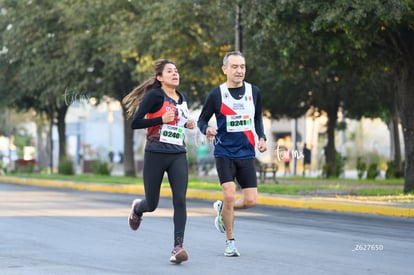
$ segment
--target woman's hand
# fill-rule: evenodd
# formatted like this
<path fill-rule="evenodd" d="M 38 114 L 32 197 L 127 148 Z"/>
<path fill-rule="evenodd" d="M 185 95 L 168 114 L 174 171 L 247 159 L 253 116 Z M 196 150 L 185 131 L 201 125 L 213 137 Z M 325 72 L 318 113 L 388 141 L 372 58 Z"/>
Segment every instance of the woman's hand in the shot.
<path fill-rule="evenodd" d="M 175 117 L 175 111 L 168 111 L 162 115 L 162 121 L 164 124 L 174 121 Z"/>
<path fill-rule="evenodd" d="M 193 119 L 189 119 L 185 124 L 185 128 L 192 129 L 194 129 L 195 125 L 195 121 Z"/>

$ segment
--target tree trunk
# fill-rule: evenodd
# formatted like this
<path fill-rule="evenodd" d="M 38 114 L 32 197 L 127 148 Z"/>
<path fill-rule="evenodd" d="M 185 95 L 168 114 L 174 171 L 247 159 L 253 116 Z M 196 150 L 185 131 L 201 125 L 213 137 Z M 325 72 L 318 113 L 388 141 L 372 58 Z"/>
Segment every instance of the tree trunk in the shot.
<path fill-rule="evenodd" d="M 413 110 L 414 102 L 414 68 L 408 64 L 401 71 L 397 83 L 398 83 L 397 92 L 399 108 L 399 113 L 403 131 L 405 152 L 405 173 L 404 192 L 407 193 L 414 190 L 414 114 Z"/>
<path fill-rule="evenodd" d="M 44 116 L 40 113 L 36 120 L 36 133 L 37 137 L 36 152 L 38 165 L 41 167 L 47 167 L 48 163 L 48 157 L 47 150 L 48 152 L 46 145 L 47 147 L 48 142 L 43 139 L 44 135 L 42 135 L 46 132 L 45 127 L 45 123 Z"/>
<path fill-rule="evenodd" d="M 335 130 L 337 122 L 338 116 L 338 106 L 335 110 L 335 108 L 330 108 L 330 110 L 327 110 L 328 119 L 327 134 L 328 141 L 327 143 L 326 150 L 325 155 L 326 153 L 326 174 L 327 178 L 333 177 L 337 177 L 338 176 L 336 172 L 337 170 L 336 154 L 335 139 Z"/>
<path fill-rule="evenodd" d="M 53 163 L 53 149 L 54 151 L 53 142 L 53 121 L 54 123 L 53 115 L 49 114 L 48 113 L 49 125 L 49 136 L 48 140 L 49 146 L 48 145 L 49 151 L 48 149 L 49 157 L 49 164 L 50 172 L 52 175 L 54 170 Z"/>
<path fill-rule="evenodd" d="M 57 125 L 58 129 L 59 145 L 59 162 L 64 158 L 66 157 L 66 128 L 65 119 L 68 108 L 68 106 L 64 105 L 64 106 L 57 109 Z"/>
<path fill-rule="evenodd" d="M 123 118 L 124 124 L 124 172 L 125 176 L 128 176 L 135 177 L 136 175 L 135 163 L 133 145 L 133 130 L 130 125 L 131 121 L 126 119 L 125 112 L 123 112 L 124 114 Z"/>
<path fill-rule="evenodd" d="M 395 92 L 394 95 L 394 103 L 392 107 L 391 108 L 391 127 L 393 128 L 390 128 L 392 136 L 391 140 L 394 142 L 390 145 L 393 147 L 393 155 L 391 156 L 396 166 L 396 175 L 398 178 L 402 176 L 402 168 L 401 149 L 399 133 L 399 122 L 397 110 L 397 102 L 396 102 L 398 99 Z"/>
<path fill-rule="evenodd" d="M 131 121 L 126 119 L 126 111 L 125 107 L 122 103 L 123 98 L 138 84 L 133 81 L 131 74 L 132 70 L 126 65 L 119 70 L 115 72 L 115 75 L 113 75 L 114 80 L 113 87 L 114 94 L 113 95 L 121 104 L 122 109 L 123 113 L 124 137 L 124 148 L 123 156 L 124 176 L 136 177 L 136 166 L 134 157 L 133 140 L 133 136 L 134 132 L 130 125 Z M 128 60 L 134 63 L 135 64 L 134 60 Z"/>

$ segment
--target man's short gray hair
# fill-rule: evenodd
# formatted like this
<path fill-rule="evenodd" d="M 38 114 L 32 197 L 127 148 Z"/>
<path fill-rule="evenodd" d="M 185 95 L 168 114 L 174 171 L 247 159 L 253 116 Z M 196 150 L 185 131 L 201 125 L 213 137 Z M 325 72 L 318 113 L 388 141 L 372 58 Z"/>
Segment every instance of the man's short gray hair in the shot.
<path fill-rule="evenodd" d="M 239 51 L 230 51 L 232 52 L 227 52 L 223 59 L 223 66 L 226 66 L 227 65 L 228 57 L 234 55 L 240 56 L 244 58 L 244 55 Z"/>

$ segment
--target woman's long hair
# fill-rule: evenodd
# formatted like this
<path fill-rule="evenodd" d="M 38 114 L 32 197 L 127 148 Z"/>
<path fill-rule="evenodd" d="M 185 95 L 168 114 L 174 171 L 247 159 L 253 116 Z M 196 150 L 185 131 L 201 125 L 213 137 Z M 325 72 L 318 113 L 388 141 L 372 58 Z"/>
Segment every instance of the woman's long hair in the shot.
<path fill-rule="evenodd" d="M 142 101 L 143 98 L 149 90 L 161 87 L 161 83 L 157 80 L 157 76 L 161 76 L 164 68 L 166 64 L 176 64 L 170 60 L 166 59 L 160 59 L 154 63 L 154 75 L 150 78 L 141 83 L 140 85 L 135 88 L 127 95 L 121 100 L 124 105 L 126 110 L 127 119 L 130 119 L 133 115 Z"/>

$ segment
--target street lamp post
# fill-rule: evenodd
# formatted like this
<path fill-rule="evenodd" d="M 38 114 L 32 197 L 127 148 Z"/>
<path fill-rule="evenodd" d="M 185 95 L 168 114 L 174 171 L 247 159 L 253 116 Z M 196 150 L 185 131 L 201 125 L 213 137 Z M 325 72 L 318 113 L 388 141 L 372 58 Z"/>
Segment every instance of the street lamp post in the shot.
<path fill-rule="evenodd" d="M 113 115 L 112 104 L 111 106 L 112 101 L 110 97 L 108 96 L 104 96 L 104 99 L 107 104 L 108 115 L 107 119 L 108 125 L 108 142 L 109 148 L 108 146 L 109 153 L 111 149 L 112 151 L 112 131 Z"/>
<path fill-rule="evenodd" d="M 238 51 L 242 51 L 242 34 L 241 15 L 241 0 L 237 1 L 236 11 L 235 37 L 235 50 Z"/>

